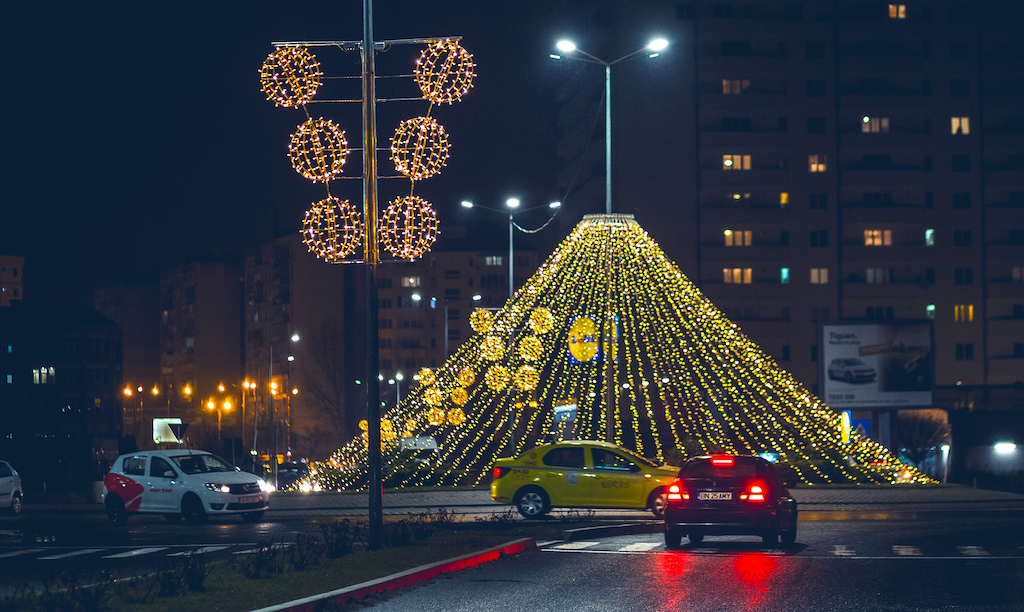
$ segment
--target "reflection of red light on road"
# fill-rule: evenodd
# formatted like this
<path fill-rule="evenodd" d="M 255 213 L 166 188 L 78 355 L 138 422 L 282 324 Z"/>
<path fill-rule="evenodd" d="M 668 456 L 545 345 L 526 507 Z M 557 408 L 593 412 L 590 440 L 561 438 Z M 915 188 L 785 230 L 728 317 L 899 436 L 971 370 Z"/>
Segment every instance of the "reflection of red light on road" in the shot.
<path fill-rule="evenodd" d="M 744 583 L 753 589 L 750 605 L 752 607 L 763 599 L 763 595 L 768 591 L 768 580 L 776 571 L 778 564 L 778 558 L 760 553 L 749 553 L 738 556 L 735 561 L 736 576 Z"/>
<path fill-rule="evenodd" d="M 687 570 L 688 556 L 680 553 L 656 554 L 656 574 L 660 579 L 662 595 L 662 600 L 656 608 L 664 610 L 685 610 L 683 603 L 688 597 L 688 593 L 685 587 L 689 581 L 684 581 L 683 577 Z"/>

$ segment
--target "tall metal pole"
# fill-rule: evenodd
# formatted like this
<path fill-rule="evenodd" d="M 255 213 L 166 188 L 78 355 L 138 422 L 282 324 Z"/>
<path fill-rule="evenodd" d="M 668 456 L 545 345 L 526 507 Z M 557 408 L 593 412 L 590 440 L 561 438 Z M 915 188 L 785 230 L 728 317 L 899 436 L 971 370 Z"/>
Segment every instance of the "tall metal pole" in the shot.
<path fill-rule="evenodd" d="M 606 108 L 605 119 L 605 128 L 606 132 L 605 147 L 606 193 L 605 204 L 606 214 L 612 214 L 612 150 L 611 113 L 611 64 L 605 64 L 605 104 Z"/>
<path fill-rule="evenodd" d="M 277 441 L 274 402 L 274 394 L 272 389 L 273 381 L 273 345 L 271 340 L 269 351 L 270 358 L 268 371 L 269 375 L 267 385 L 270 390 L 268 403 L 269 409 L 269 430 L 268 434 L 269 442 L 269 453 L 268 461 L 270 472 L 269 478 L 276 490 L 278 482 L 277 477 L 278 468 L 277 465 Z"/>
<path fill-rule="evenodd" d="M 365 234 L 364 252 L 366 263 L 366 327 L 367 331 L 366 352 L 366 379 L 371 380 L 379 371 L 379 333 L 376 270 L 379 260 L 377 229 L 377 154 L 375 104 L 375 49 L 372 30 L 372 0 L 363 0 L 363 37 L 361 49 L 362 77 L 362 112 L 364 175 L 363 179 Z M 368 457 L 368 526 L 369 546 L 371 550 L 381 549 L 383 542 L 383 498 L 380 394 L 379 385 L 369 384 L 367 388 Z"/>
<path fill-rule="evenodd" d="M 512 299 L 514 291 L 514 271 L 513 232 L 514 227 L 513 218 L 513 213 L 510 209 L 509 216 L 509 296 L 509 300 Z"/>

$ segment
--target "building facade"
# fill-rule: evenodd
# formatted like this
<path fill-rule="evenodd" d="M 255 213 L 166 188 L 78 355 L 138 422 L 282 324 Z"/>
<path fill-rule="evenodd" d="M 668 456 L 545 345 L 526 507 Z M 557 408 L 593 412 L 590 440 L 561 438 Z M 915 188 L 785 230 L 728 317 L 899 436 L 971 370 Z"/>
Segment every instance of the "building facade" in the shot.
<path fill-rule="evenodd" d="M 0 255 L 0 307 L 6 307 L 17 301 L 24 300 L 24 281 L 23 277 L 25 261 L 23 256 Z"/>

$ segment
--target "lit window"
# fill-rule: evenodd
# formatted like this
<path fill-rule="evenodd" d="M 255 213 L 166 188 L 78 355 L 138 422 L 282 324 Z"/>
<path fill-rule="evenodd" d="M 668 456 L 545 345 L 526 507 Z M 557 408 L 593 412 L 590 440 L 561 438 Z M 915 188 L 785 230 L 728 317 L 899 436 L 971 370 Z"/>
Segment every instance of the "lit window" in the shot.
<path fill-rule="evenodd" d="M 1020 283 L 1024 282 L 1024 267 L 1020 266 L 1014 266 L 1012 269 L 1012 275 L 1011 273 L 1012 282 L 1016 283 Z"/>
<path fill-rule="evenodd" d="M 484 264 L 487 266 L 504 266 L 503 256 L 486 256 L 484 259 Z"/>
<path fill-rule="evenodd" d="M 6 381 L 8 384 L 12 384 L 13 382 L 13 375 L 11 374 L 7 374 L 6 377 Z"/>
<path fill-rule="evenodd" d="M 727 229 L 724 232 L 724 238 L 725 246 L 733 247 L 734 246 L 752 246 L 752 231 L 748 230 L 744 231 L 738 231 Z"/>
<path fill-rule="evenodd" d="M 815 155 L 809 155 L 808 160 L 810 172 L 825 172 L 827 169 L 827 155 L 817 154 Z"/>
<path fill-rule="evenodd" d="M 408 288 L 416 287 L 420 287 L 420 277 L 416 276 L 410 276 L 406 277 L 401 277 L 401 286 Z"/>
<path fill-rule="evenodd" d="M 862 119 L 862 133 L 889 133 L 889 117 L 874 117 L 864 116 Z"/>
<path fill-rule="evenodd" d="M 964 135 L 969 134 L 969 117 L 951 117 L 951 134 L 956 135 Z"/>
<path fill-rule="evenodd" d="M 811 284 L 828 284 L 828 268 L 811 268 L 810 273 L 810 278 Z"/>
<path fill-rule="evenodd" d="M 751 195 L 749 192 L 742 193 L 738 192 L 732 193 L 726 193 L 726 199 L 731 201 L 748 200 L 750 199 Z"/>
<path fill-rule="evenodd" d="M 875 230 L 864 230 L 864 242 L 865 246 L 891 246 L 891 230 Z"/>
<path fill-rule="evenodd" d="M 723 281 L 727 284 L 750 284 L 752 281 L 752 268 L 723 268 Z"/>
<path fill-rule="evenodd" d="M 789 202 L 788 192 L 780 192 L 779 203 L 781 208 L 784 208 L 788 206 Z"/>
<path fill-rule="evenodd" d="M 901 20 L 906 18 L 906 4 L 889 4 L 889 18 L 892 19 L 901 19 Z"/>
<path fill-rule="evenodd" d="M 954 306 L 954 320 L 957 322 L 973 322 L 973 305 L 969 304 L 959 304 Z"/>
<path fill-rule="evenodd" d="M 744 80 L 732 79 L 722 79 L 722 91 L 723 95 L 741 94 L 749 87 L 749 80 L 743 79 Z"/>
<path fill-rule="evenodd" d="M 888 282 L 888 274 L 886 268 L 866 268 L 866 282 L 872 284 L 880 284 Z"/>
<path fill-rule="evenodd" d="M 935 229 L 925 229 L 925 246 L 934 246 L 934 237 Z"/>
<path fill-rule="evenodd" d="M 790 280 L 790 268 L 786 267 L 782 267 L 780 270 L 780 284 L 789 284 Z"/>
<path fill-rule="evenodd" d="M 723 170 L 750 170 L 751 164 L 750 159 L 750 155 L 731 155 L 723 155 L 722 162 Z"/>
<path fill-rule="evenodd" d="M 935 305 L 933 304 L 928 304 L 926 307 L 926 314 L 927 318 L 932 319 L 934 319 L 935 315 Z"/>

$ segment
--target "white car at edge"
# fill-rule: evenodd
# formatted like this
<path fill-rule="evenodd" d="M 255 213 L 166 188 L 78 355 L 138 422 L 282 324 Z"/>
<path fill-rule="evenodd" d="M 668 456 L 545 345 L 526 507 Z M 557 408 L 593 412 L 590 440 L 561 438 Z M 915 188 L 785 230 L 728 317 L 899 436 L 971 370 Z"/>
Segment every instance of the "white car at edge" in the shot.
<path fill-rule="evenodd" d="M 177 449 L 169 450 L 143 451 L 120 455 L 104 478 L 103 503 L 111 523 L 124 523 L 132 513 L 163 514 L 170 522 L 182 518 L 191 523 L 202 523 L 210 515 L 239 514 L 245 521 L 258 521 L 269 506 L 269 488 L 261 477 L 241 471 L 216 455 L 204 451 Z"/>

